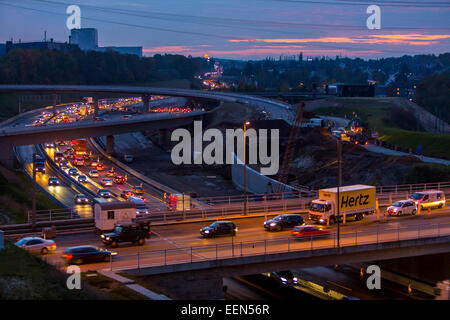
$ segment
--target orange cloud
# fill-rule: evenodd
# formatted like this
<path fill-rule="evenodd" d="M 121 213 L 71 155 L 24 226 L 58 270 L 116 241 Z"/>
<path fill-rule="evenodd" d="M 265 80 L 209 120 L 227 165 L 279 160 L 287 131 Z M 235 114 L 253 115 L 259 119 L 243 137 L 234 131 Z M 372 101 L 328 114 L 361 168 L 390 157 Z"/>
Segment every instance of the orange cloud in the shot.
<path fill-rule="evenodd" d="M 429 45 L 439 43 L 435 40 L 441 40 L 450 38 L 450 35 L 432 35 L 410 34 L 398 34 L 396 35 L 374 35 L 367 37 L 332 37 L 310 38 L 286 38 L 264 39 L 231 39 L 228 41 L 234 43 L 251 42 L 288 44 L 305 43 L 334 43 L 379 44 L 397 44 L 420 45 Z"/>

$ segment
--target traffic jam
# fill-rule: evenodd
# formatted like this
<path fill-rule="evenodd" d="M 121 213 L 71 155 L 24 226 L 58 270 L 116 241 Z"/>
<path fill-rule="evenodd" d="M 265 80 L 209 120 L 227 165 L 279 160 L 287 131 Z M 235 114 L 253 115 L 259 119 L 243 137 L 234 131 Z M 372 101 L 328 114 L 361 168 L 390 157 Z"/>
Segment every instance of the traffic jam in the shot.
<path fill-rule="evenodd" d="M 124 171 L 113 166 L 111 162 L 95 152 L 86 139 L 77 139 L 68 141 L 60 140 L 44 144 L 45 151 L 56 164 L 72 179 L 95 193 L 96 197 L 85 194 L 77 194 L 74 198 L 74 205 L 95 205 L 95 220 L 96 228 L 100 233 L 99 237 L 105 247 L 83 246 L 66 248 L 61 256 L 67 263 L 83 264 L 110 260 L 117 252 L 108 249 L 117 248 L 122 242 L 142 246 L 151 235 L 150 222 L 144 219 L 137 222 L 136 218 L 148 215 L 154 208 L 153 204 L 158 204 L 163 210 L 178 209 L 172 194 L 166 199 L 159 199 L 153 195 L 135 178 L 131 179 Z M 318 199 L 312 200 L 306 215 L 294 214 L 280 214 L 264 222 L 260 229 L 270 232 L 288 231 L 295 239 L 310 239 L 314 237 L 329 237 L 331 233 L 329 226 L 338 222 L 360 221 L 366 216 L 379 212 L 375 186 L 354 185 L 318 190 Z M 426 190 L 411 193 L 408 199 L 394 201 L 382 214 L 395 217 L 414 215 L 434 209 L 441 209 L 446 205 L 445 193 L 441 190 Z M 92 111 L 88 99 L 85 104 L 69 106 L 55 117 L 45 111 L 32 125 L 43 125 L 47 123 L 60 123 L 85 120 Z M 209 239 L 226 236 L 235 237 L 240 229 L 234 221 L 218 220 L 200 229 L 200 237 Z M 29 237 L 18 240 L 17 245 L 31 252 L 47 254 L 55 251 L 56 245 L 54 241 L 37 237 Z M 112 109 L 123 110 L 127 104 L 137 103 L 134 99 L 120 99 L 118 104 L 103 104 L 101 109 Z M 45 161 L 36 158 L 35 169 L 38 174 L 45 174 Z M 60 183 L 57 177 L 48 177 L 49 186 L 57 187 Z M 123 115 L 122 119 L 129 119 L 133 115 Z M 98 121 L 103 118 L 97 116 L 91 119 Z M 130 155 L 126 162 L 133 162 Z M 132 179 L 137 183 L 129 183 Z M 114 212 L 113 218 L 109 213 Z"/>

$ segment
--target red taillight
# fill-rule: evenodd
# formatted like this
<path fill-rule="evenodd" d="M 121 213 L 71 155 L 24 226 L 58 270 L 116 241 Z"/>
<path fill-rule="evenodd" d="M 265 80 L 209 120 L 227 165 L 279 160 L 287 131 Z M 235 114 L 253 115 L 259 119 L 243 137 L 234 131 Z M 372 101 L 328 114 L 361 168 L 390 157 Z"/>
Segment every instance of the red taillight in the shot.
<path fill-rule="evenodd" d="M 72 255 L 63 255 L 64 258 L 69 260 L 72 259 Z"/>
<path fill-rule="evenodd" d="M 151 234 L 151 231 L 149 231 L 148 234 Z"/>

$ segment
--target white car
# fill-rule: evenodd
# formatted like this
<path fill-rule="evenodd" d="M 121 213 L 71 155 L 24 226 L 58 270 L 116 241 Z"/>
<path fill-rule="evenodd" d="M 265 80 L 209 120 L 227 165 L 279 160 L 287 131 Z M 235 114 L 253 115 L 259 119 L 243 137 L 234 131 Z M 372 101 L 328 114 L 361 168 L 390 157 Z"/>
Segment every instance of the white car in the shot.
<path fill-rule="evenodd" d="M 102 178 L 101 184 L 104 186 L 112 186 L 113 184 L 113 180 L 109 178 L 104 178 L 103 180 Z"/>
<path fill-rule="evenodd" d="M 89 177 L 94 178 L 100 177 L 99 176 L 99 174 L 97 170 L 91 170 L 89 173 Z"/>
<path fill-rule="evenodd" d="M 16 242 L 15 245 L 31 253 L 38 253 L 43 254 L 43 255 L 55 250 L 56 249 L 56 245 L 54 241 L 50 240 L 46 240 L 38 237 L 26 237 Z"/>
<path fill-rule="evenodd" d="M 402 200 L 396 202 L 387 209 L 388 214 L 391 215 L 395 215 L 397 216 L 410 214 L 414 215 L 417 213 L 417 209 L 416 205 L 414 201 L 408 200 Z"/>

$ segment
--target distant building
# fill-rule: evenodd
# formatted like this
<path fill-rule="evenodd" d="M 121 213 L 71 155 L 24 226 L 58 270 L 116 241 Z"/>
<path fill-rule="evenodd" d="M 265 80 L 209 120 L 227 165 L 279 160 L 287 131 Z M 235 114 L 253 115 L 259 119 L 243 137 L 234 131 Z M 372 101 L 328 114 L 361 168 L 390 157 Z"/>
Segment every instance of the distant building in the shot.
<path fill-rule="evenodd" d="M 334 94 L 340 97 L 375 97 L 375 85 L 371 84 L 360 84 L 338 83 L 328 85 L 326 90 L 328 94 Z"/>
<path fill-rule="evenodd" d="M 82 28 L 78 29 L 71 29 L 71 43 L 76 44 L 80 47 L 81 50 L 88 51 L 90 50 L 104 52 L 110 50 L 123 54 L 134 54 L 141 58 L 142 56 L 142 47 L 137 46 L 135 47 L 124 47 L 118 46 L 98 47 L 98 33 L 96 28 Z"/>
<path fill-rule="evenodd" d="M 6 44 L 0 44 L 0 56 L 2 56 L 6 54 Z"/>
<path fill-rule="evenodd" d="M 81 50 L 96 50 L 98 47 L 98 34 L 97 29 L 93 28 L 81 28 L 79 29 L 71 29 L 70 42 L 74 44 L 77 44 Z"/>
<path fill-rule="evenodd" d="M 5 53 L 15 48 L 34 49 L 39 49 L 56 50 L 66 52 L 78 49 L 77 45 L 66 43 L 55 42 L 51 38 L 50 41 L 25 42 L 18 42 L 14 43 L 13 41 L 7 41 L 5 45 Z"/>

